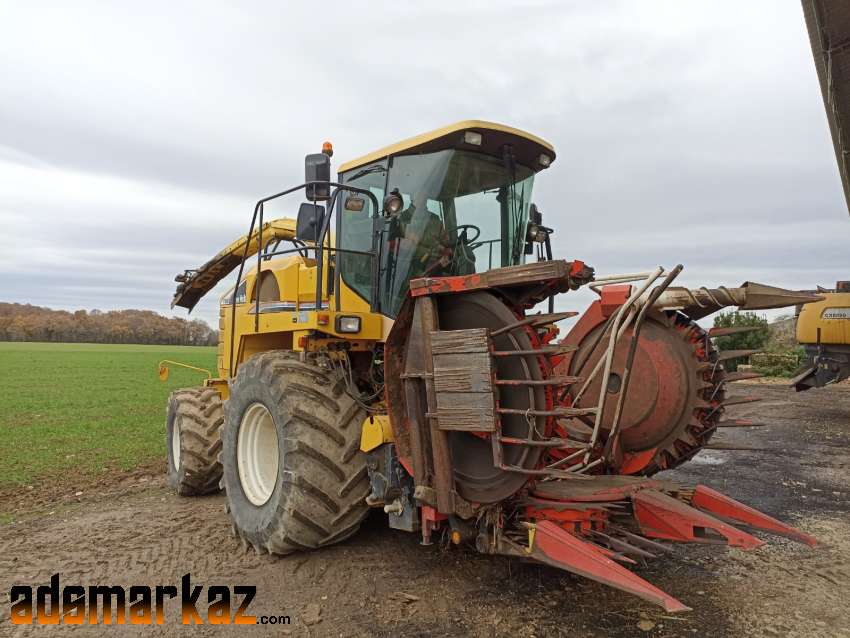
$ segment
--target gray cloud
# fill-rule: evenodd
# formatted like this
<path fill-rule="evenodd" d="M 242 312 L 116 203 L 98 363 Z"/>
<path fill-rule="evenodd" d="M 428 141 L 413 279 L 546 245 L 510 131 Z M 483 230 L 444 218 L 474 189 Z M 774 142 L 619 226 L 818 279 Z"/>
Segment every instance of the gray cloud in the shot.
<path fill-rule="evenodd" d="M 0 232 L 6 241 L 0 260 L 0 299 L 61 307 L 147 307 L 166 312 L 176 272 L 199 264 L 246 230 L 252 205 L 259 196 L 300 181 L 303 156 L 331 138 L 341 160 L 455 120 L 474 117 L 511 123 L 553 141 L 559 160 L 538 178 L 535 198 L 556 230 L 555 243 L 559 255 L 585 259 L 603 273 L 685 263 L 684 284 L 736 284 L 748 279 L 808 289 L 847 276 L 850 231 L 799 3 L 763 1 L 747 3 L 608 2 L 257 3 L 210 7 L 204 3 L 19 3 L 6 9 L 0 30 Z M 212 322 L 217 314 L 215 293 L 195 311 Z"/>

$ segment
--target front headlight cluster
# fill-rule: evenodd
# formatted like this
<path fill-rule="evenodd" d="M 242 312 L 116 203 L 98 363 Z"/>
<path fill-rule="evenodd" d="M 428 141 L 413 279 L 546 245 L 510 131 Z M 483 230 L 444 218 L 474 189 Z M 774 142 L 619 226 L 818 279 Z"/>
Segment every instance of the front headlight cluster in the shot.
<path fill-rule="evenodd" d="M 361 327 L 361 321 L 360 317 L 354 316 L 337 316 L 335 322 L 335 330 L 339 333 L 356 333 L 360 331 Z"/>

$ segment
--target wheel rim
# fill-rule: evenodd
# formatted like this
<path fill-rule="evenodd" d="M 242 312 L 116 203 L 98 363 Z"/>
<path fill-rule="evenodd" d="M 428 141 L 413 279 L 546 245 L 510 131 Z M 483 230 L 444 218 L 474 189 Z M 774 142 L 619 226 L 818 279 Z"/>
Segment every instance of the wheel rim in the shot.
<path fill-rule="evenodd" d="M 239 478 L 244 494 L 253 505 L 262 506 L 269 500 L 275 488 L 278 476 L 279 456 L 277 431 L 271 413 L 262 403 L 254 403 L 244 412 L 239 429 L 237 443 L 237 461 Z"/>
<path fill-rule="evenodd" d="M 172 435 L 171 445 L 173 465 L 175 470 L 179 470 L 181 462 L 181 436 L 180 419 L 178 418 L 174 420 Z"/>

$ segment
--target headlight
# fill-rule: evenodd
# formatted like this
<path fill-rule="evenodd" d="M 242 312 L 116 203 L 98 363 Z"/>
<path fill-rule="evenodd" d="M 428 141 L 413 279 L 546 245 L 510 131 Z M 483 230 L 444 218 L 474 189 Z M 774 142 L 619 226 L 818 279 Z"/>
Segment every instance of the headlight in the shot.
<path fill-rule="evenodd" d="M 465 131 L 463 139 L 464 143 L 472 145 L 481 146 L 483 139 L 481 133 L 473 131 Z"/>
<path fill-rule="evenodd" d="M 403 207 L 403 200 L 397 189 L 395 189 L 385 197 L 383 202 L 384 212 L 388 215 L 394 215 L 400 212 Z"/>
<path fill-rule="evenodd" d="M 337 333 L 356 333 L 360 331 L 361 321 L 360 317 L 354 316 L 338 316 L 335 321 L 335 328 Z"/>

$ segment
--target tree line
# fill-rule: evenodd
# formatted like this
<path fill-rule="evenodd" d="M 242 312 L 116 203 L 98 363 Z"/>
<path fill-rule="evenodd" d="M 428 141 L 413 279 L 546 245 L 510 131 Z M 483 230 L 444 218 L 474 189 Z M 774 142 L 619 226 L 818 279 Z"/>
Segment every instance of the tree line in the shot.
<path fill-rule="evenodd" d="M 177 317 L 166 317 L 149 310 L 86 311 L 82 310 L 71 312 L 24 304 L 0 302 L 0 341 L 20 341 L 155 344 L 166 345 L 216 345 L 219 333 L 202 320 L 188 320 Z"/>

